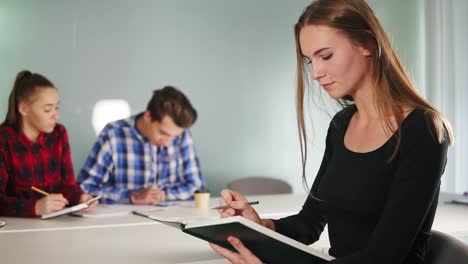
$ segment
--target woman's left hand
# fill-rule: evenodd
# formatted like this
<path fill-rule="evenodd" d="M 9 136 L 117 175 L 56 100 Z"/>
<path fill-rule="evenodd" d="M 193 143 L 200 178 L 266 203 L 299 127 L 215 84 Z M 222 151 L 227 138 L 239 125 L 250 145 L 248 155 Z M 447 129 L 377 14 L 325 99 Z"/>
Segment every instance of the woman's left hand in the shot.
<path fill-rule="evenodd" d="M 80 199 L 79 203 L 83 203 L 93 198 L 93 196 L 87 193 L 83 193 L 80 197 Z M 94 201 L 86 208 L 79 211 L 83 212 L 88 212 L 90 211 L 97 206 L 99 202 L 96 200 L 97 201 Z"/>
<path fill-rule="evenodd" d="M 249 249 L 244 246 L 240 240 L 230 235 L 227 240 L 239 253 L 234 252 L 214 244 L 210 243 L 210 246 L 217 252 L 234 264 L 262 264 L 263 262 L 254 255 Z"/>

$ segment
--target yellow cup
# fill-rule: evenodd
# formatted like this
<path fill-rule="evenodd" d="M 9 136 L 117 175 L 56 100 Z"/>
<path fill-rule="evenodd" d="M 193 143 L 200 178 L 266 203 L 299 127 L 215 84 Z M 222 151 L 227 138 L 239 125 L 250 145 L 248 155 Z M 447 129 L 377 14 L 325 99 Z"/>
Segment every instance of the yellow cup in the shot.
<path fill-rule="evenodd" d="M 198 208 L 208 208 L 210 204 L 210 193 L 208 192 L 195 192 L 194 195 L 195 203 L 195 207 Z"/>

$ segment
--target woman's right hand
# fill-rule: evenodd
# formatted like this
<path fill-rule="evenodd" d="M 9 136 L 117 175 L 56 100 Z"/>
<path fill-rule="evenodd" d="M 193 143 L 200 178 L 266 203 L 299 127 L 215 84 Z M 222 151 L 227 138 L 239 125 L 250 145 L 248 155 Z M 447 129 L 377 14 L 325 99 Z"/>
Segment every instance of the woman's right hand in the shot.
<path fill-rule="evenodd" d="M 61 210 L 69 203 L 67 199 L 61 194 L 51 194 L 47 196 L 46 196 L 41 199 L 36 201 L 35 206 L 36 215 L 42 215 Z"/>
<path fill-rule="evenodd" d="M 238 215 L 246 218 L 250 220 L 259 224 L 262 222 L 258 214 L 252 206 L 248 204 L 248 201 L 241 194 L 237 192 L 232 190 L 224 189 L 221 193 L 222 198 L 220 201 L 221 205 L 228 205 L 230 208 L 218 210 L 222 218 L 230 217 Z"/>

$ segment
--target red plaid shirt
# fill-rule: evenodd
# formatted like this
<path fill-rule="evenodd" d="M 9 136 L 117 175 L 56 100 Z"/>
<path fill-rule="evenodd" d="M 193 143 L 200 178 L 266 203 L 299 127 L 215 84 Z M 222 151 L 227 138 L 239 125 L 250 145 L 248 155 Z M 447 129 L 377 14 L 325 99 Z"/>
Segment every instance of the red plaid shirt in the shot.
<path fill-rule="evenodd" d="M 32 185 L 50 193 L 62 193 L 69 201 L 71 205 L 78 203 L 80 196 L 82 192 L 75 180 L 71 157 L 67 132 L 64 126 L 57 124 L 52 132 L 48 134 L 40 133 L 36 143 L 32 142 L 22 133 L 12 126 L 0 126 L 0 215 L 7 216 L 15 216 L 28 217 L 36 215 L 35 208 L 35 202 L 44 196 L 30 189 Z"/>

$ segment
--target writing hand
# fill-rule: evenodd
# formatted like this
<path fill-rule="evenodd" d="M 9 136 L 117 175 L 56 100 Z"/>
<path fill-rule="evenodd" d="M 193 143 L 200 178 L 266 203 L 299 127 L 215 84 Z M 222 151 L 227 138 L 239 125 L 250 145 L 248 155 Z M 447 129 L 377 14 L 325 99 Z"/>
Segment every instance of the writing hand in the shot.
<path fill-rule="evenodd" d="M 36 215 L 42 215 L 61 210 L 69 203 L 67 199 L 61 194 L 51 194 L 47 196 L 46 196 L 41 199 L 36 201 L 35 206 Z"/>
<path fill-rule="evenodd" d="M 222 218 L 224 218 L 239 215 L 244 217 L 254 222 L 258 223 L 262 222 L 258 214 L 255 210 L 241 194 L 235 191 L 226 189 L 221 192 L 222 199 L 220 200 L 221 205 L 228 205 L 230 208 L 218 210 Z"/>

